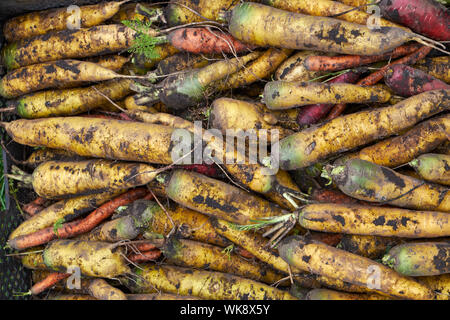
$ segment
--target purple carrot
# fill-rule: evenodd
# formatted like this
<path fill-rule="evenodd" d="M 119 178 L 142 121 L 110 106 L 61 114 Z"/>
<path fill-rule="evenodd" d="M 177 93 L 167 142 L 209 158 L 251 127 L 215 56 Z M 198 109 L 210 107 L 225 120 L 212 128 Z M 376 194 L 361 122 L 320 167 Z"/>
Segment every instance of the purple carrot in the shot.
<path fill-rule="evenodd" d="M 316 123 L 325 116 L 327 115 L 330 110 L 334 105 L 332 104 L 316 104 L 312 105 L 309 105 L 302 108 L 300 110 L 297 117 L 297 123 L 300 125 L 308 125 Z M 351 71 L 344 73 L 327 82 L 329 83 L 354 83 L 359 79 L 359 74 Z"/>

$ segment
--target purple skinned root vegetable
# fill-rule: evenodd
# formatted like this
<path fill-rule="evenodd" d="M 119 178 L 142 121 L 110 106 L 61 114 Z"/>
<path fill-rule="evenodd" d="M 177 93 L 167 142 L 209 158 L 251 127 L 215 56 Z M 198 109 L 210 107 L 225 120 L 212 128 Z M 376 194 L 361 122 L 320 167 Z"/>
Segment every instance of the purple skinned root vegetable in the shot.
<path fill-rule="evenodd" d="M 384 75 L 384 81 L 396 94 L 404 97 L 408 97 L 422 93 L 426 91 L 442 89 L 450 89 L 450 85 L 420 70 L 401 64 L 397 64 L 391 66 Z"/>

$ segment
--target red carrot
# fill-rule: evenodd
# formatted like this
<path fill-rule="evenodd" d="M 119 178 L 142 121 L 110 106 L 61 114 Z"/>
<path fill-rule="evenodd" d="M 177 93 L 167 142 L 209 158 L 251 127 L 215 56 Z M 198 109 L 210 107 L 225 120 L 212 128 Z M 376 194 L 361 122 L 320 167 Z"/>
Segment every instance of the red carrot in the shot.
<path fill-rule="evenodd" d="M 230 53 L 238 53 L 247 51 L 255 47 L 254 46 L 245 44 L 236 39 L 232 36 L 220 30 L 216 30 L 207 28 L 182 28 L 171 32 L 166 39 L 177 49 L 197 54 Z"/>
<path fill-rule="evenodd" d="M 126 205 L 145 196 L 149 191 L 145 188 L 138 188 L 129 191 L 104 204 L 84 218 L 79 220 L 64 224 L 59 227 L 51 227 L 37 231 L 33 233 L 17 237 L 8 241 L 7 243 L 9 247 L 17 250 L 21 250 L 47 243 L 52 240 L 59 238 L 68 238 L 85 233 L 91 230 L 104 220 L 111 216 L 118 207 Z"/>
<path fill-rule="evenodd" d="M 186 170 L 193 171 L 211 177 L 218 177 L 220 174 L 215 164 L 194 164 L 190 165 L 182 165 L 178 166 Z"/>
<path fill-rule="evenodd" d="M 441 41 L 450 41 L 450 14 L 447 8 L 436 1 L 432 0 L 383 0 L 377 4 L 380 8 L 383 16 L 392 21 L 407 27 L 416 32 L 424 35 L 430 38 Z"/>
<path fill-rule="evenodd" d="M 307 125 L 316 123 L 326 115 L 333 106 L 333 104 L 317 104 L 313 105 L 309 105 L 304 107 L 299 110 L 297 117 L 297 123 L 300 125 Z M 349 71 L 327 82 L 330 83 L 354 83 L 358 80 L 359 76 L 357 73 Z"/>
<path fill-rule="evenodd" d="M 402 64 L 398 64 L 390 67 L 387 71 L 384 77 L 385 83 L 397 94 L 404 97 L 408 97 L 419 94 L 426 91 L 442 89 L 450 89 L 450 85 L 420 70 Z"/>
<path fill-rule="evenodd" d="M 134 254 L 130 254 L 127 258 L 131 261 L 137 263 L 152 261 L 154 261 L 158 259 L 161 255 L 161 251 L 158 249 L 153 249 L 155 250 L 146 251 Z"/>
<path fill-rule="evenodd" d="M 427 46 L 423 46 L 418 50 L 411 54 L 401 58 L 387 65 L 375 72 L 357 82 L 358 85 L 365 86 L 370 86 L 374 85 L 383 78 L 388 69 L 393 65 L 398 64 L 413 64 L 422 59 L 433 49 Z M 339 104 L 335 105 L 325 120 L 331 120 L 341 115 L 345 110 L 347 104 Z"/>
<path fill-rule="evenodd" d="M 337 71 L 364 65 L 393 58 L 396 58 L 410 54 L 416 51 L 420 48 L 420 44 L 414 43 L 412 44 L 400 46 L 391 52 L 382 55 L 368 56 L 349 55 L 329 56 L 310 56 L 305 59 L 304 64 L 305 68 L 311 71 L 323 71 L 328 72 Z"/>

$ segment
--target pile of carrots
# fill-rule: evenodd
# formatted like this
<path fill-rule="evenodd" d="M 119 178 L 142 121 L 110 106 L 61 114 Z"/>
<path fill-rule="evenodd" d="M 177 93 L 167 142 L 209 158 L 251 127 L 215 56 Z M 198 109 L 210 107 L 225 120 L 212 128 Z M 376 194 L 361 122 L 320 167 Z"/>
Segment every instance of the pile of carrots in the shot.
<path fill-rule="evenodd" d="M 2 28 L 6 42 L 1 51 L 1 61 L 6 71 L 0 81 L 0 95 L 9 101 L 0 114 L 14 113 L 16 120 L 0 123 L 12 141 L 35 148 L 26 160 L 16 160 L 7 177 L 31 191 L 35 200 L 23 205 L 24 219 L 4 245 L 33 273 L 33 286 L 24 294 L 40 299 L 75 300 L 269 299 L 284 300 L 370 300 L 389 299 L 450 300 L 450 59 L 445 44 L 450 41 L 449 9 L 435 0 L 393 0 L 377 2 L 383 16 L 374 20 L 367 9 L 373 5 L 369 0 L 269 0 L 242 2 L 231 0 L 204 1 L 173 0 L 164 5 L 145 2 L 112 1 L 81 7 L 81 29 L 70 29 L 66 7 L 30 13 L 7 20 Z M 269 137 L 272 153 L 253 163 L 247 154 L 225 148 L 227 131 L 278 130 L 280 140 Z M 173 158 L 174 137 L 180 128 L 197 137 L 196 121 L 201 121 L 204 130 L 199 142 L 215 148 L 214 155 L 204 156 L 202 164 L 186 164 Z M 192 159 L 198 145 L 193 144 L 181 159 Z M 280 170 L 266 175 L 277 164 Z M 224 161 L 231 155 L 235 162 Z"/>

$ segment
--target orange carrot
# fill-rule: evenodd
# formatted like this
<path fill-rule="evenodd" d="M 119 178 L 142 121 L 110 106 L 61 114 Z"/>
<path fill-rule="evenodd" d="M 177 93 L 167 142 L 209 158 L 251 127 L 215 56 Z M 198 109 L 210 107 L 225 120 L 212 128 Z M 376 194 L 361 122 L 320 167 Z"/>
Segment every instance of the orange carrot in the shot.
<path fill-rule="evenodd" d="M 127 258 L 131 261 L 137 263 L 152 261 L 154 261 L 158 259 L 161 255 L 161 251 L 158 249 L 154 249 L 154 250 L 139 252 L 141 253 L 129 254 Z"/>
<path fill-rule="evenodd" d="M 171 44 L 171 45 L 180 50 L 186 51 L 197 54 L 211 54 L 215 53 L 219 54 L 224 53 L 238 53 L 247 51 L 254 48 L 254 46 L 243 43 L 236 39 L 231 35 L 219 30 L 215 30 L 208 28 L 182 28 L 171 32 L 167 37 L 167 39 Z"/>
<path fill-rule="evenodd" d="M 36 295 L 37 295 L 48 289 L 52 287 L 57 283 L 62 280 L 67 278 L 72 274 L 68 273 L 52 272 L 54 273 L 50 273 L 47 277 L 33 285 L 32 287 L 27 294 Z"/>
<path fill-rule="evenodd" d="M 36 199 L 26 204 L 22 207 L 22 210 L 29 215 L 32 216 L 36 214 L 45 208 L 44 204 L 45 204 L 47 200 L 41 197 L 37 197 Z"/>
<path fill-rule="evenodd" d="M 311 71 L 324 71 L 329 72 L 342 70 L 368 64 L 393 58 L 396 58 L 414 53 L 416 51 L 420 48 L 420 44 L 414 43 L 412 44 L 400 46 L 391 52 L 386 53 L 381 55 L 369 56 L 348 55 L 330 56 L 310 56 L 305 59 L 304 64 L 305 68 Z"/>
<path fill-rule="evenodd" d="M 374 85 L 379 81 L 384 78 L 387 71 L 392 65 L 397 64 L 406 64 L 408 65 L 413 64 L 422 59 L 433 49 L 427 46 L 423 46 L 413 53 L 399 59 L 387 65 L 375 72 L 357 82 L 358 85 L 365 86 L 370 86 Z M 326 120 L 331 120 L 341 115 L 345 111 L 346 105 L 344 104 L 336 104 L 327 116 Z"/>
<path fill-rule="evenodd" d="M 64 224 L 59 227 L 49 227 L 30 234 L 25 235 L 14 238 L 8 241 L 8 246 L 17 250 L 21 250 L 47 243 L 52 240 L 59 238 L 68 238 L 85 233 L 91 230 L 101 222 L 111 216 L 118 207 L 126 205 L 145 196 L 149 191 L 145 188 L 138 188 L 129 191 L 104 204 L 84 218 L 79 220 Z"/>

